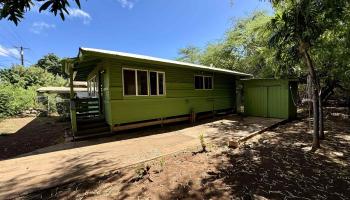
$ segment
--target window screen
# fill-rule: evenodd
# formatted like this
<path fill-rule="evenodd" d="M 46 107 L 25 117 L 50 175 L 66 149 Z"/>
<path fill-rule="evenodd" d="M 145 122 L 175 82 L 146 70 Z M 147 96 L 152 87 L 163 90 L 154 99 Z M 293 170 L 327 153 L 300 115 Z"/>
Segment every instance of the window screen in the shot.
<path fill-rule="evenodd" d="M 150 89 L 151 95 L 157 95 L 157 72 L 150 72 Z"/>
<path fill-rule="evenodd" d="M 148 84 L 147 75 L 147 71 L 139 71 L 138 69 L 137 73 L 137 77 L 138 91 L 138 95 L 148 95 Z"/>
<path fill-rule="evenodd" d="M 135 70 L 123 70 L 124 86 L 124 95 L 136 95 L 135 72 Z"/>

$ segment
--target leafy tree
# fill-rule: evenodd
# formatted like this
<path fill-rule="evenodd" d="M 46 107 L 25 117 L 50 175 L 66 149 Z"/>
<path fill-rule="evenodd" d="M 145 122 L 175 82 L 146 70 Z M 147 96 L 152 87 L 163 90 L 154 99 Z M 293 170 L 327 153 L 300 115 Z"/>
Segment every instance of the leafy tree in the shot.
<path fill-rule="evenodd" d="M 39 9 L 39 13 L 40 12 L 47 10 L 55 15 L 55 17 L 58 13 L 63 21 L 65 18 L 65 14 L 69 14 L 69 12 L 67 8 L 70 7 L 70 1 L 68 0 L 1 0 L 0 3 L 0 20 L 4 18 L 6 18 L 10 21 L 11 21 L 17 25 L 24 17 L 24 14 L 36 5 L 35 4 L 34 2 L 41 5 Z M 81 7 L 80 2 L 80 0 L 74 0 L 76 4 L 79 8 Z"/>
<path fill-rule="evenodd" d="M 9 84 L 26 89 L 27 89 L 34 86 L 34 87 L 45 86 L 62 86 L 66 84 L 66 80 L 59 76 L 56 76 L 48 72 L 41 68 L 33 66 L 27 68 L 22 66 L 14 66 L 8 69 L 1 69 L 0 72 L 0 82 L 7 84 Z"/>
<path fill-rule="evenodd" d="M 46 55 L 42 58 L 38 60 L 37 64 L 34 65 L 38 67 L 39 67 L 55 75 L 59 75 L 65 78 L 67 78 L 67 75 L 62 71 L 62 67 L 61 60 L 59 57 L 52 53 Z"/>
<path fill-rule="evenodd" d="M 312 50 L 316 45 L 323 34 L 328 30 L 332 30 L 339 19 L 344 18 L 344 12 L 348 7 L 348 1 L 318 0 L 319 1 L 310 0 L 301 0 L 297 1 L 291 0 L 272 0 L 276 12 L 274 17 L 271 21 L 271 26 L 273 33 L 269 41 L 270 44 L 275 50 L 291 54 L 296 58 L 304 60 L 304 63 L 307 67 L 312 83 L 313 109 L 313 119 L 314 128 L 312 149 L 317 149 L 320 145 L 319 140 L 320 136 L 324 137 L 323 132 L 319 132 L 319 114 L 320 116 L 319 107 L 320 109 L 319 94 L 320 87 L 312 52 Z"/>
<path fill-rule="evenodd" d="M 65 86 L 67 81 L 60 76 L 51 73 L 39 67 L 34 66 L 28 67 L 18 66 L 14 66 L 7 69 L 0 69 L 0 118 L 10 116 L 16 115 L 30 108 L 37 108 L 38 104 L 36 102 L 36 88 L 43 86 Z M 48 98 L 52 100 L 54 98 Z"/>
<path fill-rule="evenodd" d="M 190 45 L 190 46 L 183 48 L 179 49 L 178 54 L 181 56 L 176 59 L 180 61 L 187 62 L 196 64 L 200 64 L 200 56 L 201 52 L 200 48 Z"/>
<path fill-rule="evenodd" d="M 296 77 L 300 73 L 300 69 L 294 60 L 289 59 L 289 54 L 283 54 L 279 55 L 281 59 L 276 61 L 276 51 L 269 48 L 268 41 L 271 34 L 271 30 L 266 28 L 272 17 L 265 12 L 261 11 L 258 11 L 247 17 L 237 20 L 232 28 L 228 30 L 223 38 L 219 41 L 210 43 L 202 50 L 196 47 L 190 46 L 179 51 L 179 60 L 195 63 L 198 63 L 210 66 L 211 64 L 215 67 L 237 70 L 252 74 L 256 77 L 272 78 L 273 77 Z M 289 65 L 297 66 L 293 68 L 288 68 Z"/>

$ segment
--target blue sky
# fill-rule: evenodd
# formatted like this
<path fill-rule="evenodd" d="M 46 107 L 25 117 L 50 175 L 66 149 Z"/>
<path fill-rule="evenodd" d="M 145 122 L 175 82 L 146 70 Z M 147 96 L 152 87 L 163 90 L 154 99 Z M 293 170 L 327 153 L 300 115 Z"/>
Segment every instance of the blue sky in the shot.
<path fill-rule="evenodd" d="M 19 63 L 18 52 L 14 47 L 22 45 L 31 49 L 25 51 L 25 65 L 33 64 L 46 53 L 54 53 L 61 57 L 76 57 L 79 47 L 86 47 L 107 49 L 171 59 L 177 58 L 178 49 L 191 45 L 202 47 L 209 42 L 220 39 L 235 19 L 244 17 L 256 10 L 265 10 L 272 12 L 270 4 L 265 1 L 253 0 L 102 0 L 81 0 L 82 6 L 81 11 L 75 7 L 71 8 L 71 15 L 64 21 L 47 13 L 38 14 L 38 9 L 34 8 L 25 15 L 25 19 L 17 26 L 6 20 L 0 20 L 0 67 L 8 66 L 14 63 Z"/>

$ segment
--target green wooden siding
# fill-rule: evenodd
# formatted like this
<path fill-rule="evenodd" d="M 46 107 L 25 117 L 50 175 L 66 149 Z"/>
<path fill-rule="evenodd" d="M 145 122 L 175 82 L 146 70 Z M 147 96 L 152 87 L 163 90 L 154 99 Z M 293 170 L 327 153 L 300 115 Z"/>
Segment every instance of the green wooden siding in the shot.
<path fill-rule="evenodd" d="M 257 79 L 244 81 L 244 104 L 245 114 L 251 116 L 256 116 L 276 118 L 296 118 L 296 107 L 294 103 L 292 98 L 295 99 L 296 95 L 297 84 L 293 81 L 283 80 Z"/>
<path fill-rule="evenodd" d="M 207 72 L 198 70 L 169 66 L 151 65 L 138 62 L 127 61 L 127 62 L 114 59 L 105 59 L 90 73 L 89 77 L 93 76 L 99 71 L 104 70 L 105 81 L 104 88 L 104 92 L 105 112 L 107 121 L 111 126 L 120 124 L 148 120 L 188 114 L 194 111 L 195 113 L 227 109 L 235 109 L 235 76 L 216 72 Z M 152 71 L 160 71 L 165 72 L 165 96 L 123 96 L 122 73 L 122 68 L 142 69 Z M 194 85 L 194 75 L 212 75 L 214 83 L 212 90 L 195 90 Z"/>

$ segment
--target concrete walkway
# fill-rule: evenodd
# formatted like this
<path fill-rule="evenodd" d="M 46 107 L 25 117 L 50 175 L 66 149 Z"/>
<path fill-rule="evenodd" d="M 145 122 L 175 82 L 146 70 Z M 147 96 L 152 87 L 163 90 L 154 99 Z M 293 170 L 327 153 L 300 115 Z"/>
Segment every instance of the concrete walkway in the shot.
<path fill-rule="evenodd" d="M 223 119 L 194 126 L 182 125 L 171 126 L 160 129 L 149 129 L 145 131 L 131 133 L 126 139 L 125 136 L 117 136 L 106 139 L 93 140 L 73 143 L 68 143 L 47 148 L 40 150 L 25 156 L 0 162 L 0 199 L 6 199 L 69 182 L 84 179 L 88 177 L 99 175 L 114 171 L 120 168 L 165 155 L 196 147 L 199 145 L 198 135 L 202 133 L 206 134 L 207 141 L 222 145 L 226 143 L 228 138 L 238 138 L 253 132 L 267 127 L 281 120 L 258 118 L 240 118 L 232 116 Z"/>

